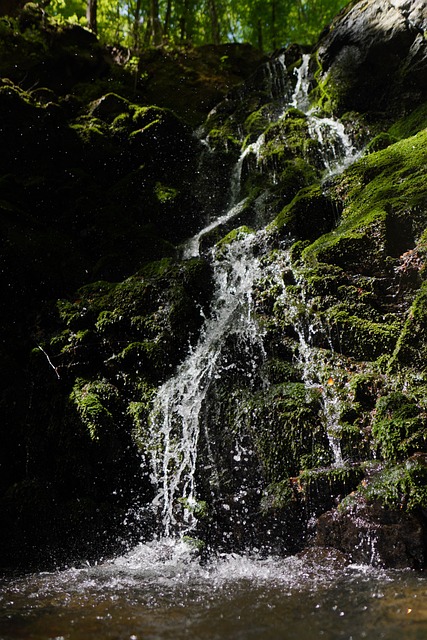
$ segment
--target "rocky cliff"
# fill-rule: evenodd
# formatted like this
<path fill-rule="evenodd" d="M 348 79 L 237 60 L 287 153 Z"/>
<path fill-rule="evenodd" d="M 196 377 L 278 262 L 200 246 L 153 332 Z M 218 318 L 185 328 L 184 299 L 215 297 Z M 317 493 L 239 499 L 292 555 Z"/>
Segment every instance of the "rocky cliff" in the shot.
<path fill-rule="evenodd" d="M 182 528 L 206 550 L 256 547 L 290 554 L 314 546 L 334 546 L 353 561 L 415 567 L 426 566 L 427 386 L 425 378 L 425 323 L 427 67 L 426 12 L 420 3 L 400 0 L 360 0 L 343 9 L 310 53 L 295 45 L 265 61 L 244 46 L 181 52 L 172 61 L 166 52 L 146 53 L 143 76 L 129 74 L 86 31 L 41 25 L 36 10 L 29 8 L 17 20 L 1 23 L 2 62 L 0 96 L 2 257 L 4 311 L 2 402 L 2 511 L 5 517 L 1 547 L 4 563 L 53 560 L 116 551 L 136 540 L 159 533 L 159 496 L 169 501 L 163 515 L 173 530 Z M 168 92 L 177 67 L 183 92 Z M 198 232 L 196 250 L 185 241 Z M 196 440 L 181 448 L 190 432 Z M 187 95 L 198 97 L 189 110 Z"/>

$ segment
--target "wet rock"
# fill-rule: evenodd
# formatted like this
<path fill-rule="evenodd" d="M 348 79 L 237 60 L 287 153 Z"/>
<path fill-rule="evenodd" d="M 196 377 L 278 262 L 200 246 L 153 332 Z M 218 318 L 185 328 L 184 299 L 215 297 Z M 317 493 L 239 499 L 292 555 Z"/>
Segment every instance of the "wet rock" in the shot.
<path fill-rule="evenodd" d="M 361 111 L 386 111 L 391 107 L 397 111 L 406 106 L 413 107 L 427 95 L 427 43 L 424 36 L 426 25 L 425 8 L 417 0 L 407 1 L 369 0 L 350 5 L 333 23 L 317 49 L 323 72 L 323 78 L 335 107 L 341 112 L 353 109 Z"/>
<path fill-rule="evenodd" d="M 425 526 L 416 515 L 404 512 L 386 508 L 378 504 L 368 505 L 362 502 L 346 510 L 332 510 L 320 516 L 317 523 L 316 544 L 325 547 L 333 547 L 350 556 L 352 562 L 399 568 L 419 568 L 424 566 L 426 557 L 426 533 Z"/>
<path fill-rule="evenodd" d="M 309 566 L 312 565 L 316 568 L 321 567 L 328 568 L 332 570 L 340 570 L 347 566 L 351 561 L 349 555 L 341 552 L 335 548 L 324 546 L 325 547 L 315 546 L 314 547 L 310 547 L 298 554 L 298 557 L 305 561 Z"/>

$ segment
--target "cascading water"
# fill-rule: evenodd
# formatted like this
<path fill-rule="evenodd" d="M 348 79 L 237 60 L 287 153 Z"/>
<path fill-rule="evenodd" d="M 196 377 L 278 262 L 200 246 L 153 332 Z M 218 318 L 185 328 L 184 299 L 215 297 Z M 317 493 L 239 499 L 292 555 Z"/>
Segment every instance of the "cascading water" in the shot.
<path fill-rule="evenodd" d="M 223 345 L 231 334 L 238 338 L 247 363 L 247 377 L 252 376 L 260 363 L 253 358 L 253 353 L 261 354 L 263 349 L 261 332 L 252 314 L 252 292 L 254 284 L 261 275 L 259 255 L 260 237 L 267 235 L 261 230 L 256 234 L 248 234 L 236 239 L 220 251 L 210 253 L 214 274 L 215 288 L 210 315 L 206 320 L 197 344 L 178 368 L 174 376 L 162 385 L 158 390 L 149 419 L 151 436 L 152 468 L 152 481 L 156 491 L 153 508 L 161 513 L 163 535 L 169 536 L 177 531 L 188 533 L 195 524 L 199 497 L 196 484 L 196 475 L 200 430 L 209 391 L 214 381 L 220 378 L 226 368 L 222 358 Z M 341 123 L 329 118 L 322 118 L 314 114 L 310 108 L 308 93 L 309 56 L 305 56 L 297 73 L 297 80 L 294 92 L 290 96 L 288 80 L 270 81 L 276 92 L 281 87 L 283 102 L 304 112 L 308 121 L 310 134 L 318 143 L 321 150 L 325 171 L 329 175 L 356 158 L 356 153 Z M 200 240 L 205 234 L 238 216 L 245 207 L 245 199 L 240 199 L 242 166 L 248 156 L 254 153 L 257 165 L 262 156 L 264 133 L 255 142 L 243 148 L 230 179 L 230 202 L 226 211 L 216 216 L 183 247 L 183 258 L 198 256 Z M 318 387 L 320 383 L 316 368 L 326 363 L 319 361 L 319 351 L 312 346 L 312 335 L 324 330 L 307 313 L 301 318 L 283 287 L 282 303 L 288 305 L 288 313 L 299 339 L 299 364 L 303 372 L 303 380 L 307 387 Z M 339 441 L 339 398 L 331 389 L 325 389 L 322 395 L 323 411 L 330 445 L 336 466 L 343 464 Z M 282 74 L 287 72 L 283 60 L 276 64 Z"/>
<path fill-rule="evenodd" d="M 309 94 L 310 83 L 309 78 L 309 67 L 311 58 L 310 54 L 304 54 L 301 65 L 296 70 L 297 81 L 291 104 L 295 108 L 303 112 L 307 116 L 309 132 L 312 138 L 318 141 L 325 170 L 325 178 L 341 172 L 360 156 L 360 152 L 356 149 L 341 122 L 333 118 L 320 116 L 310 105 Z"/>
<path fill-rule="evenodd" d="M 237 638 L 266 639 L 284 637 L 305 640 L 320 636 L 338 638 L 386 637 L 391 640 L 422 638 L 427 634 L 426 610 L 427 580 L 422 573 L 387 572 L 374 567 L 352 564 L 343 568 L 342 554 L 323 549 L 322 554 L 281 557 L 261 556 L 252 548 L 250 554 L 222 553 L 203 562 L 194 561 L 194 549 L 183 540 L 171 537 L 176 531 L 187 532 L 194 526 L 198 498 L 197 469 L 200 442 L 205 434 L 206 405 L 217 379 L 230 371 L 234 373 L 235 362 L 229 360 L 223 344 L 232 336 L 238 342 L 245 365 L 243 375 L 261 385 L 259 370 L 263 354 L 263 337 L 253 315 L 253 294 L 258 279 L 270 277 L 277 285 L 276 305 L 281 305 L 297 339 L 296 359 L 306 386 L 321 388 L 322 409 L 336 463 L 342 462 L 337 435 L 340 396 L 335 392 L 334 357 L 317 345 L 328 339 L 327 328 L 318 321 L 304 293 L 304 284 L 285 247 L 277 250 L 269 272 L 261 253 L 269 245 L 264 231 L 240 237 L 210 254 L 216 286 L 210 312 L 198 341 L 172 377 L 158 391 L 150 417 L 152 465 L 152 480 L 157 490 L 154 508 L 162 514 L 162 538 L 140 545 L 121 557 L 96 564 L 34 574 L 0 576 L 0 635 L 3 640 L 98 637 L 103 639 L 130 638 L 229 640 Z M 326 172 L 336 171 L 338 164 L 356 158 L 339 124 L 310 114 L 307 92 L 308 58 L 304 58 L 290 105 L 304 111 L 311 120 L 310 132 L 322 147 L 333 129 L 342 144 L 335 145 L 323 162 Z M 198 255 L 201 235 L 241 213 L 245 204 L 240 200 L 239 180 L 243 163 L 251 153 L 260 162 L 264 137 L 244 150 L 234 173 L 235 187 L 229 208 L 187 243 L 185 258 Z M 375 561 L 377 538 L 359 533 L 360 547 L 366 547 L 361 556 Z M 229 454 L 236 464 L 248 453 L 238 440 Z M 275 91 L 288 84 L 271 80 Z M 330 130 L 321 138 L 323 123 Z M 274 68 L 283 68 L 281 59 Z"/>
<path fill-rule="evenodd" d="M 301 371 L 302 378 L 307 388 L 315 388 L 321 390 L 320 396 L 326 432 L 333 456 L 334 466 L 340 466 L 344 463 L 340 443 L 340 427 L 339 423 L 341 406 L 341 399 L 334 389 L 335 383 L 333 368 L 333 347 L 326 328 L 322 324 L 317 315 L 312 311 L 310 301 L 306 299 L 304 291 L 304 283 L 298 273 L 292 266 L 288 250 L 282 250 L 276 261 L 270 269 L 270 275 L 280 288 L 281 293 L 278 297 L 276 304 L 282 307 L 288 323 L 292 325 L 298 337 L 298 351 L 296 355 L 296 359 Z M 291 273 L 296 284 L 291 294 L 283 279 L 283 273 Z M 319 341 L 319 336 L 323 342 L 328 342 L 328 350 L 318 348 L 314 345 Z"/>
<path fill-rule="evenodd" d="M 212 312 L 206 322 L 199 341 L 172 378 L 159 388 L 150 417 L 153 481 L 158 490 L 154 506 L 160 505 L 165 536 L 169 536 L 177 523 L 175 511 L 178 499 L 184 509 L 183 520 L 184 530 L 191 529 L 197 498 L 195 479 L 200 422 L 206 396 L 213 380 L 221 376 L 222 370 L 232 367 L 232 363 L 224 363 L 221 358 L 223 347 L 228 336 L 235 336 L 247 359 L 247 376 L 251 378 L 258 363 L 252 354 L 262 352 L 262 339 L 252 315 L 252 285 L 260 274 L 259 259 L 253 255 L 254 248 L 259 242 L 259 237 L 248 235 L 237 242 L 231 244 L 213 261 L 214 269 L 215 291 L 212 303 Z"/>

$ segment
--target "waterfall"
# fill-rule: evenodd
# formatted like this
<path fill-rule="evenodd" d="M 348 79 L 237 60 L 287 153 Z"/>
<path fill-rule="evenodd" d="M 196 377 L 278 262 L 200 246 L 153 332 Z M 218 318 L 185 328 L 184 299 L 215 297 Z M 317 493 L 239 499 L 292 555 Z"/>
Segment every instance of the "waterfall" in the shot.
<path fill-rule="evenodd" d="M 295 70 L 297 81 L 290 105 L 306 114 L 310 136 L 319 142 L 319 147 L 325 171 L 325 178 L 339 173 L 360 157 L 361 152 L 356 149 L 347 133 L 343 124 L 334 118 L 322 116 L 316 113 L 316 109 L 310 106 L 309 92 L 310 84 L 309 67 L 311 58 L 310 54 L 303 54 L 301 65 Z"/>
<path fill-rule="evenodd" d="M 252 313 L 252 289 L 254 281 L 260 276 L 260 263 L 254 252 L 262 234 L 246 236 L 232 243 L 217 257 L 212 249 L 215 287 L 212 304 L 212 313 L 207 319 L 198 343 L 190 352 L 173 377 L 159 388 L 150 417 L 152 464 L 152 481 L 157 490 L 154 506 L 160 508 L 165 536 L 170 535 L 178 523 L 176 512 L 178 500 L 183 509 L 180 523 L 184 530 L 191 530 L 197 505 L 197 494 L 195 479 L 200 423 L 206 396 L 213 381 L 221 376 L 222 371 L 234 365 L 222 360 L 224 344 L 227 337 L 232 335 L 237 338 L 247 360 L 246 376 L 251 379 L 259 362 L 253 358 L 254 346 L 257 353 L 262 352 L 262 338 Z"/>
<path fill-rule="evenodd" d="M 184 244 L 182 253 L 183 259 L 188 259 L 199 255 L 200 245 L 201 238 L 214 229 L 238 216 L 243 210 L 247 199 L 244 199 L 232 206 L 223 214 L 216 217 L 211 221 L 200 231 L 192 237 Z"/>
<path fill-rule="evenodd" d="M 316 388 L 321 390 L 320 398 L 326 431 L 335 466 L 343 466 L 343 460 L 339 436 L 340 432 L 339 417 L 340 417 L 341 399 L 335 389 L 335 375 L 333 371 L 333 359 L 326 351 L 314 346 L 319 336 L 328 343 L 329 351 L 333 353 L 333 347 L 329 338 L 328 333 L 316 314 L 312 311 L 310 303 L 306 298 L 304 292 L 304 284 L 298 272 L 292 268 L 289 251 L 285 249 L 281 251 L 276 261 L 270 268 L 270 275 L 272 279 L 280 287 L 281 293 L 277 300 L 276 305 L 281 306 L 289 324 L 291 324 L 298 337 L 298 351 L 296 355 L 296 359 L 302 374 L 302 379 L 307 388 Z M 296 284 L 291 293 L 285 283 L 283 277 L 283 273 L 291 273 Z"/>
<path fill-rule="evenodd" d="M 246 364 L 245 374 L 248 380 L 254 377 L 259 366 L 259 354 L 263 352 L 262 334 L 253 314 L 252 293 L 254 285 L 264 272 L 260 265 L 261 246 L 267 234 L 262 229 L 256 233 L 243 233 L 228 244 L 210 252 L 215 285 L 210 314 L 206 319 L 197 344 L 190 349 L 186 358 L 178 367 L 174 375 L 158 389 L 149 419 L 152 480 L 156 495 L 152 507 L 160 514 L 164 536 L 170 536 L 178 531 L 182 534 L 192 531 L 197 521 L 197 513 L 200 508 L 197 481 L 198 450 L 202 424 L 210 391 L 217 380 L 234 365 L 224 357 L 224 345 L 231 335 L 238 341 Z M 287 317 L 294 327 L 299 340 L 298 363 L 302 371 L 302 378 L 307 387 L 322 387 L 321 400 L 326 429 L 336 465 L 343 465 L 339 439 L 339 396 L 333 390 L 334 380 L 332 374 L 327 382 L 319 377 L 319 368 L 325 369 L 332 365 L 314 344 L 315 335 L 325 332 L 305 299 L 295 300 L 290 296 L 282 278 L 282 273 L 277 272 L 274 276 L 281 284 L 282 294 L 279 302 L 286 307 Z M 310 135 L 318 141 L 326 173 L 331 174 L 355 159 L 356 152 L 341 123 L 315 114 L 309 104 L 309 56 L 305 56 L 297 72 L 296 86 L 290 94 L 287 79 L 270 80 L 275 92 L 282 92 L 282 100 L 286 105 L 303 111 L 307 118 Z M 245 208 L 246 200 L 241 198 L 240 185 L 243 163 L 249 154 L 254 154 L 258 165 L 265 135 L 261 134 L 255 142 L 242 149 L 240 156 L 230 176 L 230 201 L 225 211 L 213 214 L 207 225 L 187 241 L 183 249 L 183 259 L 199 255 L 199 244 L 203 235 L 239 216 Z M 291 270 L 289 253 L 285 250 L 282 255 L 282 265 Z M 283 59 L 276 61 L 275 68 L 285 68 Z M 302 316 L 299 310 L 302 306 L 306 310 Z M 270 64 L 267 71 L 272 75 L 272 68 Z M 236 457 L 240 453 L 236 445 Z"/>
<path fill-rule="evenodd" d="M 302 111 L 304 113 L 308 113 L 310 105 L 309 98 L 309 65 L 311 56 L 305 53 L 302 58 L 302 62 L 300 66 L 294 70 L 297 80 L 294 92 L 291 101 L 291 106 Z"/>

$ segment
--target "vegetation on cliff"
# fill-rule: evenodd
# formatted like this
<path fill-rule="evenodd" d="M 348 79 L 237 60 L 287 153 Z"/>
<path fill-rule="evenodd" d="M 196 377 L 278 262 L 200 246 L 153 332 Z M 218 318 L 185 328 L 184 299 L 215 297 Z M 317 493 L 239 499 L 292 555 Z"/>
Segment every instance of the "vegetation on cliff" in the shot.
<path fill-rule="evenodd" d="M 262 344 L 253 376 L 242 375 L 245 356 L 234 336 L 226 336 L 223 359 L 231 364 L 207 391 L 204 418 L 216 444 L 214 452 L 205 432 L 200 437 L 200 461 L 196 471 L 200 489 L 197 534 L 207 544 L 241 548 L 258 541 L 283 551 L 299 551 L 309 543 L 332 544 L 359 562 L 372 552 L 364 542 L 378 529 L 378 561 L 393 566 L 425 566 L 427 387 L 425 372 L 427 187 L 425 183 L 427 116 L 425 28 L 422 15 L 381 0 L 350 4 L 325 33 L 308 60 L 305 48 L 294 46 L 266 60 L 249 45 L 145 50 L 136 67 L 102 46 L 94 35 L 78 25 L 43 23 L 37 9 L 28 6 L 18 19 L 0 20 L 0 142 L 0 198 L 4 324 L 1 346 L 2 467 L 0 506 L 6 518 L 0 548 L 4 563 L 55 560 L 116 550 L 129 539 L 130 507 L 149 504 L 153 497 L 149 463 L 149 415 L 157 388 L 169 378 L 196 343 L 210 310 L 214 285 L 208 248 L 213 246 L 219 262 L 235 244 L 250 236 L 261 267 L 251 295 Z M 200 229 L 211 212 L 220 213 L 234 195 L 228 177 L 238 165 L 242 202 L 235 214 L 201 238 L 201 257 L 182 258 L 182 243 Z M 335 142 L 314 134 L 313 116 L 332 119 L 338 113 L 353 146 L 363 150 L 343 172 L 334 171 L 332 155 L 341 153 Z M 312 110 L 293 99 L 299 70 L 307 62 L 305 80 Z M 149 516 L 135 523 L 130 538 L 148 537 L 155 526 Z M 357 522 L 363 522 L 362 540 L 357 546 Z M 390 539 L 408 541 L 393 552 Z M 245 458 L 236 472 L 235 457 Z M 190 506 L 178 501 L 177 512 Z"/>

